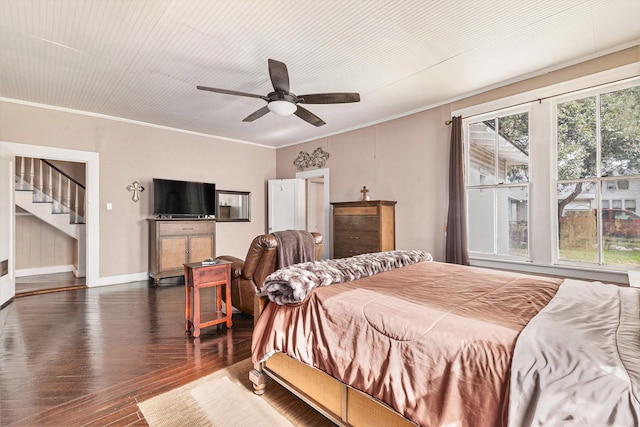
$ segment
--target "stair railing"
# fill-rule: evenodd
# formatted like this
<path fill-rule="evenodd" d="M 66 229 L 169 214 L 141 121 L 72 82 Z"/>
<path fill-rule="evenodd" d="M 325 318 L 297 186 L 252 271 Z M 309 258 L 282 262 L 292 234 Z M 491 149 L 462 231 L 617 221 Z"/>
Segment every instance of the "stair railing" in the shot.
<path fill-rule="evenodd" d="M 33 203 L 52 203 L 52 213 L 69 213 L 71 217 L 71 223 L 84 223 L 85 207 L 85 186 L 45 159 L 16 157 L 16 190 L 33 191 Z"/>

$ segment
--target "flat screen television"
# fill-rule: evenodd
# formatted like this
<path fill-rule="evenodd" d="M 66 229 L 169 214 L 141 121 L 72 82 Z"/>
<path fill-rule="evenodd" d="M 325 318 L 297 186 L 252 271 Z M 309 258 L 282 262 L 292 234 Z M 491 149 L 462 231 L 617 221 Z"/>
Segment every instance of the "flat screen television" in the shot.
<path fill-rule="evenodd" d="M 215 184 L 211 183 L 198 182 L 153 178 L 153 214 L 162 217 L 198 217 L 211 216 L 215 215 Z"/>

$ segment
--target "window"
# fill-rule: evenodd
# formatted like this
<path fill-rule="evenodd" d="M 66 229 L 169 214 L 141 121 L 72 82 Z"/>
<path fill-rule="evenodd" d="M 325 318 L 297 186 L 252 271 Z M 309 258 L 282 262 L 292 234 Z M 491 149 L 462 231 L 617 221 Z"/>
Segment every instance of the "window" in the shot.
<path fill-rule="evenodd" d="M 640 217 L 635 213 L 637 201 L 640 197 L 640 85 L 607 92 L 603 89 L 591 95 L 557 104 L 557 161 L 556 184 L 557 214 L 557 258 L 561 261 L 620 266 L 640 267 Z"/>
<path fill-rule="evenodd" d="M 618 80 L 617 74 L 568 83 L 561 88 L 550 87 L 479 105 L 470 106 L 452 113 L 464 116 L 463 129 L 465 138 L 468 247 L 472 265 L 611 281 L 625 280 L 628 268 L 640 268 L 640 139 L 640 78 L 625 71 L 629 78 L 610 83 L 606 80 Z M 497 105 L 518 105 L 496 110 Z"/>
<path fill-rule="evenodd" d="M 486 116 L 478 120 L 466 120 L 465 125 L 467 145 L 467 192 L 469 251 L 477 254 L 500 257 L 529 258 L 528 227 L 529 215 L 529 112 L 517 112 L 513 114 Z"/>

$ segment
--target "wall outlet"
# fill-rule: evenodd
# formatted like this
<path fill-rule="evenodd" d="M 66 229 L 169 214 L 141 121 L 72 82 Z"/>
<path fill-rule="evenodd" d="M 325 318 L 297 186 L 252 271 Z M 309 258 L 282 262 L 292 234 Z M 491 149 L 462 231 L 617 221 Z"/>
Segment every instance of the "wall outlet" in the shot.
<path fill-rule="evenodd" d="M 112 203 L 108 202 L 107 204 L 106 202 L 106 210 L 112 210 L 113 206 L 112 207 Z"/>

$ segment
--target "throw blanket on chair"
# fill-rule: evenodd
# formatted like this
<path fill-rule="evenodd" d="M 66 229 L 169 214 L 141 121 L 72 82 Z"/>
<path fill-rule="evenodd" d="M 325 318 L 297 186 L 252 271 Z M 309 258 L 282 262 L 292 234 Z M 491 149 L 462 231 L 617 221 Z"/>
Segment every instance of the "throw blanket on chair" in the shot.
<path fill-rule="evenodd" d="M 277 250 L 278 254 L 277 269 L 300 263 L 314 261 L 315 257 L 315 242 L 313 236 L 308 231 L 292 230 L 273 232 L 278 244 Z"/>
<path fill-rule="evenodd" d="M 265 280 L 262 290 L 272 302 L 280 305 L 298 303 L 303 301 L 313 288 L 350 281 L 424 261 L 432 261 L 432 256 L 428 253 L 415 250 L 398 250 L 385 252 L 365 254 L 347 258 L 315 261 L 293 265 L 276 271 L 268 276 Z"/>

